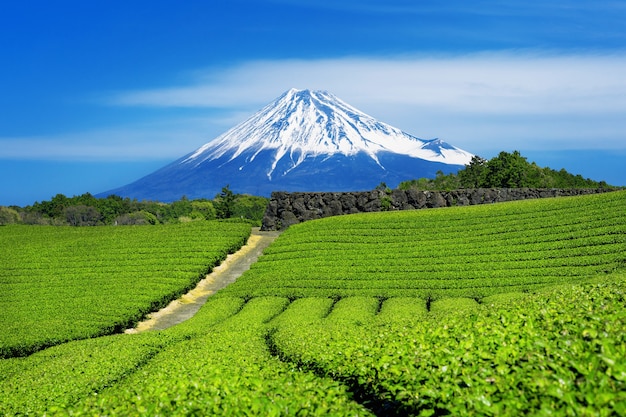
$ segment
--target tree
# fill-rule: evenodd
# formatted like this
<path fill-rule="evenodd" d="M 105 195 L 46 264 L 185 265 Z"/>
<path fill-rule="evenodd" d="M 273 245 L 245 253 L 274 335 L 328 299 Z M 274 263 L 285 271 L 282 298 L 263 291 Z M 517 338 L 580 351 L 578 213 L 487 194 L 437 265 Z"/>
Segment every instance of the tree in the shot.
<path fill-rule="evenodd" d="M 18 212 L 15 210 L 8 207 L 0 206 L 0 225 L 3 225 L 17 223 L 20 221 L 20 217 Z"/>
<path fill-rule="evenodd" d="M 251 220 L 260 226 L 266 210 L 269 200 L 268 198 L 249 195 L 238 195 L 234 203 L 233 210 L 233 217 L 239 217 Z"/>
<path fill-rule="evenodd" d="M 420 190 L 427 190 L 433 188 L 432 180 L 427 178 L 419 178 L 401 182 L 398 186 L 398 189 L 403 190 L 415 189 Z"/>
<path fill-rule="evenodd" d="M 480 188 L 484 186 L 485 181 L 487 174 L 486 160 L 476 155 L 472 157 L 469 165 L 466 165 L 464 169 L 460 170 L 458 174 L 459 183 L 462 188 Z"/>
<path fill-rule="evenodd" d="M 75 206 L 70 206 L 65 209 L 64 212 L 67 223 L 72 226 L 93 226 L 99 224 L 102 217 L 100 213 L 96 208 L 92 206 L 80 205 L 73 205 Z"/>
<path fill-rule="evenodd" d="M 180 200 L 172 202 L 169 206 L 170 208 L 170 212 L 171 220 L 177 221 L 182 217 L 189 217 L 192 211 L 192 204 L 190 200 L 186 196 L 182 196 Z"/>
<path fill-rule="evenodd" d="M 226 185 L 222 190 L 220 194 L 216 196 L 214 205 L 216 210 L 217 218 L 220 219 L 226 219 L 232 217 L 234 211 L 235 197 L 234 193 L 230 190 L 229 185 Z"/>
<path fill-rule="evenodd" d="M 190 215 L 193 218 L 197 217 L 198 214 L 206 220 L 214 220 L 217 216 L 216 210 L 213 203 L 208 200 L 195 200 L 191 202 L 192 211 Z"/>
<path fill-rule="evenodd" d="M 485 186 L 497 188 L 516 188 L 528 186 L 527 180 L 531 167 L 524 156 L 523 158 L 518 150 L 511 153 L 502 151 L 497 157 L 493 158 L 486 163 L 487 172 L 486 177 Z"/>
<path fill-rule="evenodd" d="M 156 217 L 151 213 L 144 211 L 136 211 L 129 213 L 125 213 L 119 216 L 115 219 L 113 224 L 118 225 L 144 225 L 149 224 L 153 225 L 158 223 Z"/>
<path fill-rule="evenodd" d="M 64 195 L 59 193 L 53 197 L 50 201 L 43 201 L 40 203 L 36 202 L 33 206 L 33 210 L 38 212 L 50 218 L 58 218 L 62 217 L 64 211 L 67 206 L 69 206 L 69 199 Z"/>
<path fill-rule="evenodd" d="M 387 185 L 385 182 L 381 182 L 375 189 L 377 191 L 381 191 L 385 193 L 390 193 L 391 191 L 391 190 Z"/>
<path fill-rule="evenodd" d="M 131 206 L 131 202 L 129 198 L 125 198 L 115 195 L 110 195 L 102 199 L 96 199 L 93 205 L 99 210 L 102 215 L 103 221 L 106 224 L 112 224 L 117 217 L 126 213 L 130 213 L 134 211 Z"/>
<path fill-rule="evenodd" d="M 439 170 L 436 172 L 436 176 L 433 182 L 434 189 L 439 190 L 451 190 L 459 188 L 459 184 L 457 176 L 453 173 L 446 175 L 443 171 Z"/>

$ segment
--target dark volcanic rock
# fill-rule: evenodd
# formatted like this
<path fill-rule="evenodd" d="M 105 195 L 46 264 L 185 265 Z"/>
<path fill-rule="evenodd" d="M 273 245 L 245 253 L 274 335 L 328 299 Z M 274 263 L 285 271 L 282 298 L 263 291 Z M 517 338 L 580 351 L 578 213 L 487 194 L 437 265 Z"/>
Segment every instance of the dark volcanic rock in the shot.
<path fill-rule="evenodd" d="M 381 190 L 338 193 L 273 192 L 262 223 L 262 230 L 282 230 L 293 224 L 324 217 L 363 212 L 376 212 L 384 209 L 383 199 L 387 199 L 389 210 L 402 210 L 485 204 L 507 201 L 600 193 L 610 191 L 606 189 L 540 189 L 520 188 L 518 189 L 466 189 L 447 191 L 393 190 L 389 194 Z"/>

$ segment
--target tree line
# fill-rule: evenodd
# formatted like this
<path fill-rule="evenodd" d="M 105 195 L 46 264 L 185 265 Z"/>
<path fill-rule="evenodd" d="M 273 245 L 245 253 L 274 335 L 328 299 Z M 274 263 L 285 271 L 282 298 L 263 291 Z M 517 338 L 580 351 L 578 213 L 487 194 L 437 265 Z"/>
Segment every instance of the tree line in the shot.
<path fill-rule="evenodd" d="M 153 201 L 139 201 L 114 195 L 103 198 L 97 198 L 88 193 L 79 196 L 67 197 L 59 193 L 49 201 L 38 202 L 23 208 L 15 206 L 5 207 L 0 206 L 0 225 L 12 223 L 83 226 L 94 225 L 160 224 L 185 221 L 239 218 L 250 220 L 254 225 L 260 225 L 269 200 L 267 198 L 242 194 L 235 194 L 226 185 L 214 199 L 200 199 L 190 200 L 183 196 L 179 201 L 164 203 Z M 563 169 L 557 171 L 547 167 L 542 169 L 535 162 L 531 163 L 517 151 L 511 153 L 503 152 L 488 161 L 476 155 L 471 159 L 470 163 L 456 173 L 445 174 L 440 170 L 434 178 L 421 178 L 399 183 L 398 189 L 444 190 L 484 188 L 619 188 L 608 185 L 605 181 L 596 181 L 572 174 Z M 385 190 L 386 185 L 381 183 Z"/>
<path fill-rule="evenodd" d="M 231 191 L 228 185 L 213 199 L 195 199 L 191 200 L 184 196 L 180 200 L 169 203 L 133 199 L 112 195 L 105 198 L 97 198 L 89 193 L 71 197 L 59 193 L 47 201 L 35 202 L 32 206 L 20 207 L 16 206 L 0 207 L 0 224 L 20 223 L 25 224 L 86 226 L 105 225 L 122 225 L 163 224 L 199 220 L 227 219 L 232 218 L 245 219 L 256 225 L 260 225 L 268 202 L 267 198 L 242 194 L 236 194 Z"/>
<path fill-rule="evenodd" d="M 423 178 L 402 182 L 398 188 L 403 189 L 415 188 L 422 190 L 444 190 L 484 188 L 616 188 L 609 185 L 604 181 L 599 182 L 569 173 L 564 169 L 557 171 L 547 167 L 541 168 L 535 162 L 531 163 L 517 151 L 511 153 L 503 152 L 488 161 L 476 155 L 472 158 L 470 163 L 456 173 L 445 174 L 440 170 L 434 179 Z"/>

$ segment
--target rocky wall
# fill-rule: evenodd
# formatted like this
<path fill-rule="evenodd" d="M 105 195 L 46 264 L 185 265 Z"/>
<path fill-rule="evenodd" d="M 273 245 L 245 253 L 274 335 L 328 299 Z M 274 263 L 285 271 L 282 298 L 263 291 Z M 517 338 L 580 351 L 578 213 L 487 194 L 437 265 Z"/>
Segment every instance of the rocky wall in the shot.
<path fill-rule="evenodd" d="M 611 191 L 606 189 L 548 189 L 517 188 L 513 189 L 465 189 L 449 191 L 395 190 L 388 192 L 380 190 L 357 192 L 273 192 L 262 222 L 262 230 L 283 230 L 291 225 L 306 221 L 325 217 L 365 212 L 373 212 L 389 210 L 406 210 L 484 204 L 517 200 L 591 194 Z"/>

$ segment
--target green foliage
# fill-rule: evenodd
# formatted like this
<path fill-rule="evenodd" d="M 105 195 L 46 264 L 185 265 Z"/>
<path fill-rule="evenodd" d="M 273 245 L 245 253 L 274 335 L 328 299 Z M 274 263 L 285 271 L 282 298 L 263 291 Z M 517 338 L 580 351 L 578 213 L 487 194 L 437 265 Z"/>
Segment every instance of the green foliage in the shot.
<path fill-rule="evenodd" d="M 158 224 L 158 220 L 154 214 L 142 210 L 120 215 L 115 220 L 115 225 L 144 225 L 148 224 L 153 225 Z"/>
<path fill-rule="evenodd" d="M 244 300 L 232 298 L 212 302 L 210 308 L 202 310 L 196 317 L 201 326 L 190 326 L 194 320 L 185 323 L 174 331 L 145 333 L 134 335 L 116 335 L 70 342 L 41 351 L 25 358 L 16 358 L 0 360 L 0 396 L 4 399 L 0 404 L 0 415 L 30 414 L 43 415 L 46 411 L 50 414 L 59 415 L 67 414 L 70 406 L 80 399 L 86 399 L 138 372 L 161 352 L 193 338 L 200 328 L 207 329 L 240 311 Z"/>
<path fill-rule="evenodd" d="M 388 196 L 384 196 L 380 198 L 381 211 L 389 211 L 391 208 L 391 198 Z"/>
<path fill-rule="evenodd" d="M 461 188 L 459 177 L 453 173 L 446 175 L 440 170 L 436 172 L 436 177 L 433 179 L 422 178 L 405 181 L 399 184 L 398 189 L 405 190 L 411 189 L 428 190 L 452 190 Z"/>
<path fill-rule="evenodd" d="M 16 210 L 8 207 L 0 206 L 0 225 L 4 225 L 18 223 L 20 219 L 19 214 Z"/>
<path fill-rule="evenodd" d="M 193 318 L 164 331 L 72 341 L 19 358 L 0 359 L 0 415 L 537 415 L 626 415 L 626 274 L 626 191 L 595 195 L 432 210 L 351 215 L 298 224 L 285 231 L 237 282 L 211 297 Z M 77 328 L 98 320 L 96 315 L 81 317 L 95 303 L 100 311 L 120 284 L 95 242 L 79 238 L 90 231 L 127 230 L 116 236 L 117 263 L 137 263 L 136 252 L 152 260 L 135 266 L 144 273 L 159 253 L 160 267 L 171 271 L 169 247 L 188 255 L 214 241 L 221 232 L 200 230 L 207 221 L 164 226 L 116 228 L 67 228 L 8 226 L 0 229 L 2 248 L 19 243 L 27 231 L 53 231 L 13 263 L 34 272 L 7 285 L 11 263 L 0 273 L 0 307 L 17 326 L 49 304 L 60 320 L 30 331 L 39 335 L 64 321 Z M 82 265 L 80 276 L 98 270 L 108 277 L 74 285 L 53 285 L 54 272 L 37 279 L 36 270 L 59 271 Z M 99 297 L 89 297 L 84 303 L 72 304 L 72 315 L 61 315 L 63 305 L 52 301 L 80 299 L 89 286 L 100 289 Z M 101 255 L 84 261 L 64 256 L 82 246 Z M 133 276 L 126 290 L 141 298 L 141 280 Z M 35 295 L 40 310 L 16 308 Z M 148 240 L 155 240 L 160 250 L 147 251 Z M 21 288 L 32 288 L 30 293 L 14 292 Z M 62 244 L 55 240 L 69 232 Z"/>
<path fill-rule="evenodd" d="M 447 297 L 477 298 L 503 292 L 531 290 L 556 283 L 581 281 L 595 275 L 609 273 L 625 265 L 626 259 L 626 191 L 586 196 L 530 200 L 488 205 L 427 210 L 368 213 L 327 218 L 294 225 L 284 232 L 240 279 L 220 292 L 241 297 L 278 294 L 292 297 L 369 295 L 382 297 L 407 296 L 436 299 Z"/>
<path fill-rule="evenodd" d="M 117 382 L 134 372 L 168 346 L 182 340 L 156 333 L 133 337 L 118 335 L 70 342 L 41 351 L 25 358 L 0 359 L 0 396 L 3 400 L 0 404 L 0 415 L 6 416 L 19 415 L 67 415 L 67 409 L 77 400 L 88 397 Z"/>
<path fill-rule="evenodd" d="M 214 205 L 212 201 L 206 200 L 195 200 L 191 202 L 192 213 L 191 214 L 194 218 L 194 213 L 198 213 L 203 219 L 208 220 L 213 220 L 217 218 L 217 213 Z"/>
<path fill-rule="evenodd" d="M 414 179 L 401 182 L 398 186 L 398 189 L 403 190 L 416 189 L 421 190 L 425 190 L 432 189 L 433 185 L 431 180 L 427 178 L 420 178 L 418 179 Z"/>
<path fill-rule="evenodd" d="M 459 188 L 458 180 L 456 176 L 452 173 L 445 175 L 442 171 L 438 171 L 435 178 L 433 182 L 433 188 L 437 190 L 451 190 Z"/>
<path fill-rule="evenodd" d="M 431 303 L 429 307 L 429 311 L 434 315 L 447 315 L 453 312 L 463 311 L 470 312 L 474 310 L 478 307 L 478 303 L 475 299 L 462 297 L 453 297 L 449 298 L 446 298 L 435 300 Z"/>
<path fill-rule="evenodd" d="M 267 327 L 266 322 L 281 312 L 288 303 L 288 299 L 273 297 L 251 299 L 239 313 L 215 326 L 213 330 L 164 351 L 147 366 L 120 385 L 108 390 L 77 405 L 76 409 L 99 413 L 154 415 L 290 415 L 369 415 L 364 408 L 350 399 L 345 387 L 329 378 L 320 378 L 309 372 L 294 371 L 291 365 L 283 363 L 271 355 L 266 342 L 265 334 Z"/>
<path fill-rule="evenodd" d="M 385 193 L 390 193 L 391 191 L 391 190 L 387 185 L 385 182 L 381 182 L 375 189 L 376 190 L 381 191 Z"/>
<path fill-rule="evenodd" d="M 216 196 L 215 201 L 215 206 L 218 219 L 226 219 L 231 218 L 234 212 L 235 195 L 230 189 L 228 185 L 223 187 L 221 193 Z"/>
<path fill-rule="evenodd" d="M 48 202 L 42 202 L 40 212 L 47 216 L 51 218 L 59 217 L 62 215 L 63 211 L 68 205 L 68 198 L 62 194 L 57 194 Z"/>
<path fill-rule="evenodd" d="M 470 164 L 466 165 L 464 169 L 460 170 L 457 174 L 459 181 L 460 188 L 480 188 L 480 184 L 486 184 L 488 172 L 486 168 L 487 161 L 479 156 L 473 156 L 470 162 Z"/>
<path fill-rule="evenodd" d="M 107 225 L 148 225 L 175 223 L 182 221 L 224 219 L 233 217 L 250 220 L 256 225 L 260 226 L 269 199 L 262 197 L 234 194 L 227 185 L 213 201 L 205 199 L 190 200 L 184 196 L 179 200 L 168 204 L 152 201 L 138 201 L 113 195 L 98 199 L 88 193 L 79 196 L 67 197 L 59 193 L 49 201 L 37 202 L 31 206 L 12 209 L 0 208 L 0 224 L 8 223 L 9 218 L 13 223 L 80 226 Z M 19 217 L 5 215 L 9 210 L 15 210 Z"/>
<path fill-rule="evenodd" d="M 224 223 L 215 221 L 153 227 L 101 227 L 91 228 L 8 226 L 0 229 L 0 246 L 8 250 L 0 251 L 0 310 L 4 311 L 0 318 L 0 357 L 23 356 L 46 347 L 70 340 L 114 333 L 131 326 L 148 313 L 165 305 L 194 286 L 215 265 L 244 244 L 251 231 L 250 225 L 243 223 Z"/>
<path fill-rule="evenodd" d="M 250 219 L 255 225 L 260 226 L 267 206 L 269 202 L 269 198 L 247 195 L 237 195 L 233 205 L 232 217 L 237 218 Z"/>
<path fill-rule="evenodd" d="M 265 297 L 246 301 L 236 298 L 211 299 L 194 318 L 180 326 L 160 332 L 117 336 L 70 343 L 28 357 L 0 362 L 2 373 L 0 413 L 4 415 L 22 414 L 103 415 L 264 415 L 371 415 L 366 409 L 352 400 L 345 386 L 329 378 L 321 378 L 310 372 L 301 372 L 273 357 L 266 342 L 267 322 L 281 313 L 290 302 L 285 298 Z"/>
<path fill-rule="evenodd" d="M 472 158 L 469 164 L 455 174 L 444 175 L 441 171 L 437 173 L 436 178 L 430 179 L 423 178 L 402 182 L 397 188 L 406 189 L 414 188 L 424 190 L 449 190 L 461 188 L 597 188 L 612 188 L 603 181 L 597 182 L 590 179 L 585 179 L 580 175 L 574 175 L 569 173 L 564 169 L 557 171 L 547 167 L 542 169 L 534 163 L 529 163 L 526 158 L 521 155 L 519 151 L 514 151 L 513 153 L 503 152 L 488 161 L 478 156 Z"/>
<path fill-rule="evenodd" d="M 448 302 L 448 314 L 422 314 L 416 317 L 399 310 L 395 320 L 382 323 L 372 318 L 369 308 L 353 309 L 349 318 L 336 319 L 332 313 L 325 318 L 309 321 L 306 310 L 290 315 L 290 307 L 277 324 L 271 342 L 282 359 L 304 369 L 314 369 L 320 374 L 357 384 L 363 393 L 364 400 L 373 410 L 386 415 L 623 415 L 626 411 L 626 313 L 623 307 L 626 297 L 626 282 L 623 277 L 598 284 L 557 287 L 548 291 L 518 297 L 515 302 L 477 305 L 469 310 L 461 305 L 455 310 L 453 301 Z"/>
<path fill-rule="evenodd" d="M 64 208 L 64 215 L 68 224 L 71 226 L 94 226 L 100 224 L 102 218 L 101 214 L 95 207 L 83 205 L 75 205 Z"/>
<path fill-rule="evenodd" d="M 534 186 L 532 176 L 532 172 L 529 168 L 530 166 L 517 150 L 512 153 L 502 152 L 496 157 L 488 161 L 485 165 L 486 173 L 483 177 L 485 182 L 483 186 L 490 187 L 515 188 L 530 186 Z"/>

